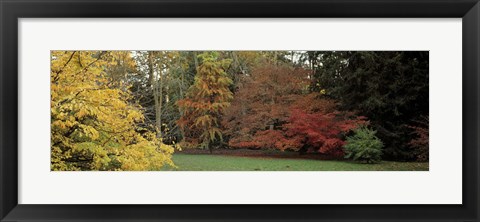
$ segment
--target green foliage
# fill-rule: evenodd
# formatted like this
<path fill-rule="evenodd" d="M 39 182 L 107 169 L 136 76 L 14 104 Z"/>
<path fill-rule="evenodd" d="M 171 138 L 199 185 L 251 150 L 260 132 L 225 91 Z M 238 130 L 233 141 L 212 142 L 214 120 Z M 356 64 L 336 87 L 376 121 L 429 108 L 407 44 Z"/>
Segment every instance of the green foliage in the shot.
<path fill-rule="evenodd" d="M 325 95 L 338 101 L 343 109 L 357 111 L 361 115 L 368 117 L 373 127 L 378 130 L 378 136 L 386 144 L 384 152 L 386 158 L 400 160 L 411 160 L 415 159 L 409 144 L 412 130 L 407 126 L 420 115 L 428 115 L 429 111 L 428 85 L 429 87 L 429 51 L 368 51 L 354 52 L 348 51 L 334 52 L 307 53 L 310 60 L 314 60 L 316 65 L 311 91 L 324 92 Z"/>
<path fill-rule="evenodd" d="M 381 159 L 383 144 L 379 138 L 375 136 L 376 131 L 369 129 L 366 127 L 361 127 L 354 130 L 354 135 L 347 138 L 346 143 L 344 146 L 346 154 L 344 158 L 350 158 L 357 161 L 368 163 L 376 163 L 382 160 Z"/>

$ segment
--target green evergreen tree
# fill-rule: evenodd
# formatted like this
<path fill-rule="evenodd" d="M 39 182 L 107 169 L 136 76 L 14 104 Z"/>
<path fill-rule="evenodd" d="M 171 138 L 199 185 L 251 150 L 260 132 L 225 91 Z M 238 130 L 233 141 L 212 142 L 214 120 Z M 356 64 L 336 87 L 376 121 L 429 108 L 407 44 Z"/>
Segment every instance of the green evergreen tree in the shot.
<path fill-rule="evenodd" d="M 317 64 L 321 64 L 314 74 L 312 90 L 321 92 L 331 98 L 338 100 L 343 109 L 359 111 L 359 114 L 367 116 L 378 133 L 379 138 L 385 143 L 385 156 L 390 159 L 403 160 L 410 160 L 415 159 L 408 144 L 411 139 L 412 129 L 408 128 L 410 124 L 421 116 L 427 116 L 429 112 L 428 84 L 429 80 L 429 51 L 360 51 L 358 52 L 322 52 L 317 57 Z"/>

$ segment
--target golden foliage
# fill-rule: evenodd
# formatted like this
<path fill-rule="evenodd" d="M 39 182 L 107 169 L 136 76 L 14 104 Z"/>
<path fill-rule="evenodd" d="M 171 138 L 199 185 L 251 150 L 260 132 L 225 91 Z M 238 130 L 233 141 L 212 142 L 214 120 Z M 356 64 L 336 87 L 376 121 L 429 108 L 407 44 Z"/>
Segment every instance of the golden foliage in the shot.
<path fill-rule="evenodd" d="M 173 165 L 171 158 L 173 148 L 162 143 L 153 132 L 145 132 L 136 125 L 145 119 L 139 106 L 128 102 L 131 97 L 129 90 L 125 88 L 121 89 L 110 84 L 110 80 L 107 76 L 106 70 L 115 70 L 119 57 L 124 61 L 131 62 L 125 52 L 75 51 L 52 51 L 51 56 L 51 170 L 158 170 L 165 164 Z"/>

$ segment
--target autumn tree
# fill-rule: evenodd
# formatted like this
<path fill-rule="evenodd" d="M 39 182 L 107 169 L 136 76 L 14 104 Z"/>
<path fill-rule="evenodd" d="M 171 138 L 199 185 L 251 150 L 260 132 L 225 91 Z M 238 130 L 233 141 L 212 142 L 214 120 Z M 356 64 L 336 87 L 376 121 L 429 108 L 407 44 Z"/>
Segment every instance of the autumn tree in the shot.
<path fill-rule="evenodd" d="M 419 119 L 412 124 L 407 127 L 411 128 L 413 130 L 412 135 L 413 133 L 413 137 L 408 144 L 412 147 L 413 151 L 413 153 L 415 156 L 417 161 L 424 162 L 429 160 L 429 120 L 428 116 L 420 116 Z"/>
<path fill-rule="evenodd" d="M 134 100 L 141 105 L 145 116 L 145 120 L 141 127 L 151 130 L 158 130 L 157 136 L 161 137 L 165 143 L 171 144 L 175 144 L 183 139 L 185 132 L 181 130 L 178 121 L 182 115 L 181 110 L 177 102 L 178 101 L 186 98 L 188 89 L 193 85 L 197 69 L 201 64 L 201 60 L 197 57 L 204 52 L 201 51 L 133 51 L 133 58 L 136 64 L 134 72 L 124 65 L 129 63 L 119 59 L 118 65 L 114 73 L 119 73 L 114 77 L 118 81 L 130 83 Z M 252 71 L 258 64 L 265 63 L 282 63 L 288 60 L 284 57 L 292 53 L 262 51 L 216 51 L 218 60 L 230 60 L 231 62 L 223 68 L 228 77 L 233 81 L 229 86 L 230 91 L 235 91 L 238 85 L 244 77 L 251 75 Z M 125 70 L 127 70 L 127 76 L 125 76 Z"/>
<path fill-rule="evenodd" d="M 229 140 L 229 146 L 235 148 L 271 149 L 290 150 L 302 152 L 318 152 L 337 157 L 343 156 L 343 136 L 351 130 L 358 126 L 366 123 L 363 117 L 358 117 L 351 112 L 339 112 L 336 104 L 332 99 L 323 98 L 322 93 L 310 93 L 308 89 L 309 85 L 309 71 L 301 68 L 295 68 L 288 64 L 280 65 L 265 64 L 254 69 L 251 75 L 244 78 L 235 94 L 235 99 L 227 110 L 223 119 L 223 127 L 225 134 Z"/>
<path fill-rule="evenodd" d="M 147 132 L 139 133 L 140 129 L 137 124 L 145 120 L 140 106 L 130 102 L 132 96 L 127 88 L 116 88 L 106 71 L 115 69 L 115 61 L 108 58 L 123 56 L 112 52 L 88 51 L 53 51 L 51 55 L 51 170 L 158 170 L 165 164 L 173 165 L 171 158 L 173 148 L 164 144 L 156 138 L 154 132 Z"/>
<path fill-rule="evenodd" d="M 184 144 L 189 144 L 188 146 L 199 146 L 212 152 L 213 147 L 212 142 L 219 140 L 223 140 L 222 133 L 220 127 L 221 116 L 229 105 L 233 97 L 232 93 L 229 89 L 230 84 L 232 84 L 232 80 L 229 78 L 224 70 L 231 61 L 218 59 L 218 54 L 214 52 L 205 52 L 198 56 L 201 62 L 197 69 L 194 84 L 191 86 L 185 99 L 178 101 L 178 105 L 182 111 L 182 115 L 178 122 L 184 134 Z"/>
<path fill-rule="evenodd" d="M 129 80 L 130 75 L 136 72 L 136 61 L 134 60 L 130 51 L 114 51 L 103 54 L 103 60 L 108 61 L 109 65 L 105 67 L 105 76 L 108 80 L 108 86 L 124 90 L 128 90 L 131 86 L 131 82 Z"/>
<path fill-rule="evenodd" d="M 290 144 L 297 144 L 297 146 L 290 149 L 301 151 L 301 153 L 310 152 L 316 152 L 336 157 L 342 157 L 345 153 L 343 147 L 345 144 L 344 138 L 350 131 L 364 125 L 368 124 L 365 117 L 356 115 L 352 112 L 346 112 L 338 111 L 336 103 L 330 99 L 324 99 L 321 95 L 313 93 L 301 98 L 292 105 L 288 122 L 284 127 L 286 138 L 291 141 Z"/>
<path fill-rule="evenodd" d="M 238 85 L 238 89 L 235 93 L 235 98 L 231 105 L 226 111 L 222 122 L 224 131 L 229 140 L 229 146 L 236 148 L 274 148 L 278 146 L 271 144 L 267 144 L 258 142 L 262 136 L 271 138 L 278 137 L 276 130 L 281 130 L 283 125 L 289 119 L 289 106 L 298 99 L 298 96 L 306 92 L 308 84 L 306 80 L 306 71 L 302 69 L 295 69 L 285 65 L 275 65 L 267 63 L 256 67 L 249 76 L 245 76 Z M 270 130 L 270 135 L 265 135 L 264 130 Z"/>

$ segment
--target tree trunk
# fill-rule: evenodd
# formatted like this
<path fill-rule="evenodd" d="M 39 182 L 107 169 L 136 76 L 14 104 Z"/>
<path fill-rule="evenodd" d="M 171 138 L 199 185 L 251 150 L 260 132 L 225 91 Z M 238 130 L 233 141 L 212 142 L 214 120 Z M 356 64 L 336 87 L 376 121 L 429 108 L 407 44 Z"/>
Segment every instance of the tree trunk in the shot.
<path fill-rule="evenodd" d="M 198 59 L 197 55 L 198 56 L 196 51 L 194 51 L 193 54 L 194 57 L 195 71 L 196 72 L 199 65 Z"/>
<path fill-rule="evenodd" d="M 181 83 L 179 88 L 180 98 L 181 99 L 183 99 L 183 88 L 185 84 L 185 72 L 182 66 L 179 62 L 179 59 L 177 59 L 177 68 L 180 69 L 181 75 Z"/>
<path fill-rule="evenodd" d="M 295 65 L 294 58 L 294 51 L 291 51 L 291 63 L 293 67 Z"/>
<path fill-rule="evenodd" d="M 239 60 L 238 56 L 236 52 L 232 52 L 231 55 L 232 53 L 232 57 L 234 61 L 236 68 L 238 68 L 243 75 L 247 74 L 246 73 L 242 64 Z M 234 76 L 235 78 L 235 75 Z"/>
<path fill-rule="evenodd" d="M 149 74 L 149 82 L 151 85 L 151 86 L 153 90 L 154 82 L 154 75 L 153 60 L 153 56 L 154 56 L 152 51 L 149 51 L 148 54 L 148 58 Z"/>
<path fill-rule="evenodd" d="M 159 84 L 155 77 L 154 62 L 154 52 L 149 50 L 148 54 L 149 66 L 149 78 L 151 86 L 153 91 L 155 110 L 155 125 L 157 132 L 157 138 L 161 138 L 162 134 L 161 133 L 161 105 L 162 105 L 159 100 Z M 161 73 L 160 76 L 161 78 Z"/>
<path fill-rule="evenodd" d="M 164 82 L 162 69 L 161 62 L 159 62 L 158 67 L 160 67 L 159 72 L 158 70 L 159 80 L 157 86 L 158 103 L 156 107 L 157 111 L 156 110 L 157 116 L 156 120 L 157 124 L 158 129 L 159 127 L 159 133 L 158 131 L 157 137 L 160 138 L 162 137 L 162 117 L 163 99 L 164 95 L 163 94 L 163 82 Z"/>

